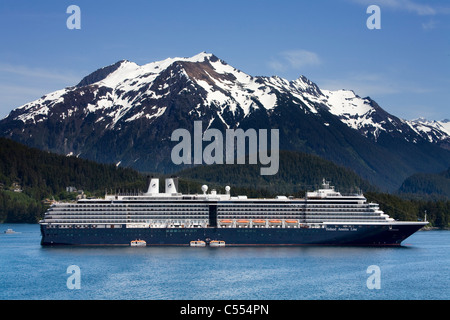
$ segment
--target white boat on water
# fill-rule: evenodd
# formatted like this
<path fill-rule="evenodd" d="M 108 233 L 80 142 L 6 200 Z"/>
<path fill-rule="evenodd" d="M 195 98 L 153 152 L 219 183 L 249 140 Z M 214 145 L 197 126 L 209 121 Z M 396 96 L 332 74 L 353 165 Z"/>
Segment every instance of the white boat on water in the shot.
<path fill-rule="evenodd" d="M 138 247 L 142 246 L 146 246 L 146 241 L 142 240 L 133 240 L 132 242 L 131 240 L 130 246 L 134 246 Z"/>
<path fill-rule="evenodd" d="M 190 246 L 193 247 L 204 247 L 206 246 L 206 242 L 204 241 L 199 240 L 195 241 L 190 241 Z"/>
<path fill-rule="evenodd" d="M 211 242 L 210 240 L 209 246 L 212 247 L 225 247 L 225 241 L 216 240 L 212 240 Z"/>
<path fill-rule="evenodd" d="M 6 234 L 12 234 L 17 233 L 12 229 L 8 229 L 3 232 Z"/>

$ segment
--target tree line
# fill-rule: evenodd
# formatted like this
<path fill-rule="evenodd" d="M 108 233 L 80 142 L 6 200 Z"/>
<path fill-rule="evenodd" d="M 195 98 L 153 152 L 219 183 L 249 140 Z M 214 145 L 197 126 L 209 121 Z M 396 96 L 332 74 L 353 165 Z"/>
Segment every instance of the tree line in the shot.
<path fill-rule="evenodd" d="M 431 227 L 448 228 L 450 221 L 450 201 L 446 198 L 433 199 L 424 197 L 408 198 L 398 195 L 383 193 L 350 170 L 312 155 L 293 152 L 280 152 L 280 170 L 276 176 L 260 176 L 259 165 L 220 165 L 202 166 L 179 171 L 179 191 L 185 193 L 201 193 L 201 185 L 207 183 L 210 189 L 216 188 L 218 192 L 225 193 L 225 185 L 231 185 L 231 195 L 244 195 L 257 198 L 269 198 L 279 195 L 303 197 L 306 191 L 311 191 L 319 187 L 323 177 L 336 184 L 337 190 L 343 192 L 358 192 L 360 187 L 364 192 L 368 200 L 379 203 L 382 210 L 397 220 L 424 220 L 426 211 Z M 75 200 L 77 193 L 67 192 L 65 188 L 72 186 L 78 190 L 82 189 L 87 196 L 103 196 L 105 192 L 128 191 L 147 191 L 147 175 L 128 168 L 121 168 L 111 164 L 101 164 L 71 156 L 67 157 L 28 147 L 8 139 L 0 138 L 0 222 L 18 222 L 37 223 L 49 205 L 42 201 L 46 199 L 65 200 Z"/>
<path fill-rule="evenodd" d="M 66 191 L 66 187 L 73 187 L 84 192 L 88 196 L 102 196 L 106 191 L 125 190 L 143 190 L 146 186 L 146 176 L 131 169 L 117 167 L 111 164 L 99 164 L 91 161 L 70 156 L 59 155 L 28 147 L 8 139 L 0 138 L 0 222 L 37 222 L 43 215 L 47 206 L 42 201 L 48 198 L 58 200 L 74 200 L 76 194 Z"/>

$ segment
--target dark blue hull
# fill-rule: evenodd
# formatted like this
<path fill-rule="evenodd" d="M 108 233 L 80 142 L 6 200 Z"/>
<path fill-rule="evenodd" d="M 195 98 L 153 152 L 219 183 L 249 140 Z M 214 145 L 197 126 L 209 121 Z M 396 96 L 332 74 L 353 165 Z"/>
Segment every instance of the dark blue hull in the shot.
<path fill-rule="evenodd" d="M 366 246 L 401 245 L 402 241 L 421 228 L 424 224 L 414 223 L 405 223 L 406 224 L 382 225 L 361 225 L 348 227 L 340 225 L 329 225 L 325 228 L 128 228 L 124 225 L 120 228 L 49 228 L 45 225 L 41 225 L 42 245 L 120 245 L 129 246 L 131 241 L 136 239 L 145 240 L 148 246 L 162 246 L 166 245 L 179 246 L 189 246 L 190 241 L 201 240 L 207 243 L 212 240 L 224 240 L 227 246 L 285 246 L 308 245 L 359 245 Z"/>

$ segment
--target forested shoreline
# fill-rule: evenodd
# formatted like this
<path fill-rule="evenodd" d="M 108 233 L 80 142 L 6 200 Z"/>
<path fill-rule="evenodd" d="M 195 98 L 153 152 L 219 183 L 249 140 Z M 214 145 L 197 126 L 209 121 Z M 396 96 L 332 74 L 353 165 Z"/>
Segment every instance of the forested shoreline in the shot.
<path fill-rule="evenodd" d="M 147 175 L 131 169 L 121 168 L 111 164 L 100 164 L 71 156 L 58 155 L 28 147 L 8 139 L 0 138 L 0 223 L 37 223 L 43 216 L 52 200 L 75 201 L 77 197 L 102 197 L 106 193 L 125 191 L 137 192 L 147 190 Z M 306 191 L 310 191 L 318 185 L 319 177 L 332 178 L 341 189 L 350 190 L 350 186 L 363 186 L 367 199 L 380 204 L 381 209 L 395 219 L 414 221 L 425 219 L 425 212 L 430 227 L 447 229 L 450 222 L 450 201 L 444 197 L 395 195 L 381 192 L 349 170 L 314 156 L 294 153 L 283 153 L 280 162 L 280 174 L 276 177 L 264 178 L 254 172 L 260 172 L 258 167 L 237 165 L 207 166 L 179 171 L 179 190 L 184 193 L 199 193 L 202 184 L 207 183 L 219 192 L 224 192 L 223 188 L 232 181 L 231 195 L 243 195 L 267 198 L 282 194 L 297 197 L 303 197 Z"/>

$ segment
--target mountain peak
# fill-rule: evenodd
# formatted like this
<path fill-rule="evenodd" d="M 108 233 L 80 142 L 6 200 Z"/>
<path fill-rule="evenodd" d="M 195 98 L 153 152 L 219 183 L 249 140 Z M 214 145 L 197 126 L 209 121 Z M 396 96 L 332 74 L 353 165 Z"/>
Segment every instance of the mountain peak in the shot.
<path fill-rule="evenodd" d="M 111 65 L 98 69 L 82 79 L 75 87 L 81 87 L 89 85 L 103 80 L 113 73 L 121 67 L 125 65 L 135 64 L 134 63 L 129 61 L 130 60 L 123 59 Z"/>
<path fill-rule="evenodd" d="M 213 62 L 218 60 L 218 59 L 214 54 L 205 52 L 206 51 L 203 51 L 189 58 L 186 58 L 187 61 L 194 62 L 204 62 L 205 60 L 209 60 Z"/>

